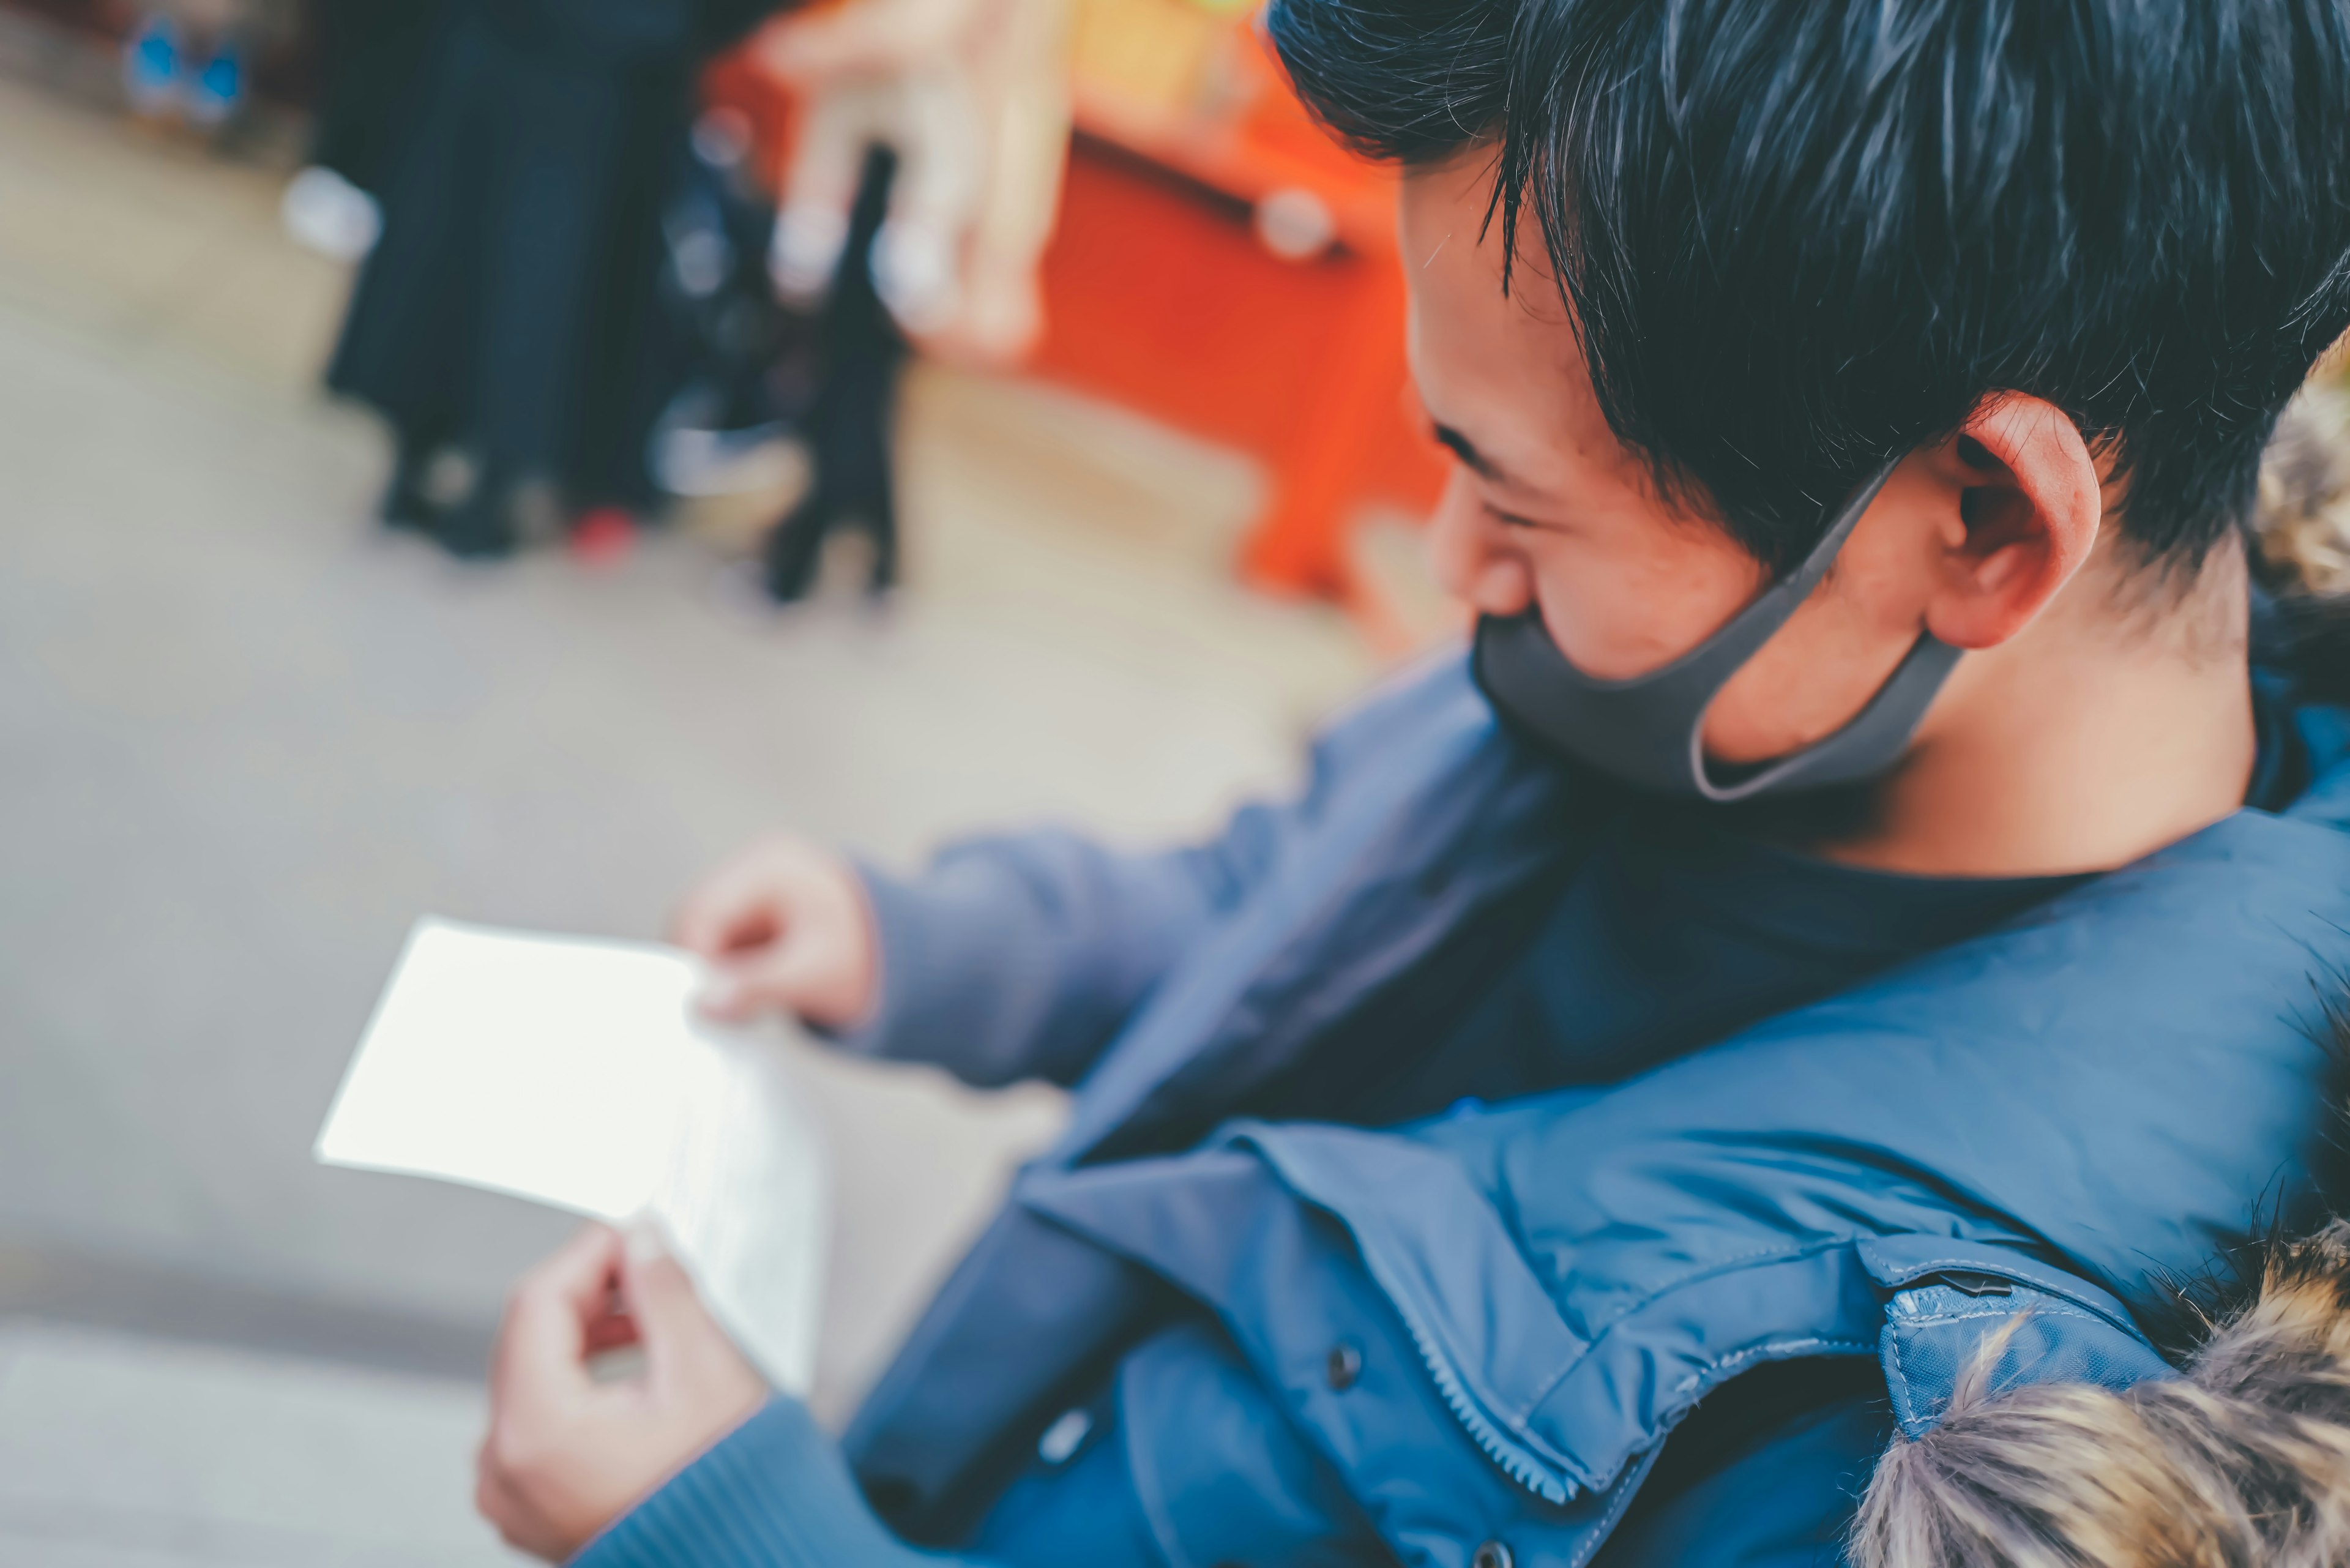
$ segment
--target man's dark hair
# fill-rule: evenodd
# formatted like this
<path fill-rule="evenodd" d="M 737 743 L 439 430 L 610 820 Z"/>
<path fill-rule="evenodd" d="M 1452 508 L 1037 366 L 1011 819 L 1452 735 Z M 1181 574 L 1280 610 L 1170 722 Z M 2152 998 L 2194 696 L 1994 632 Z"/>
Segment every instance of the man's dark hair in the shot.
<path fill-rule="evenodd" d="M 2046 399 L 2112 451 L 2129 484 L 2123 526 L 2143 556 L 2192 566 L 2250 513 L 2262 447 L 2281 410 L 2350 315 L 2350 5 L 2344 0 L 1273 0 L 1270 33 L 1304 98 L 1340 136 L 1371 154 L 1419 163 L 1490 147 L 1504 239 L 1531 213 L 1579 334 L 1606 417 L 1672 489 L 1696 485 L 1733 535 L 1773 567 L 1787 567 L 1816 540 L 1827 512 L 1888 456 L 1950 435 L 1988 394 L 2011 389 Z"/>

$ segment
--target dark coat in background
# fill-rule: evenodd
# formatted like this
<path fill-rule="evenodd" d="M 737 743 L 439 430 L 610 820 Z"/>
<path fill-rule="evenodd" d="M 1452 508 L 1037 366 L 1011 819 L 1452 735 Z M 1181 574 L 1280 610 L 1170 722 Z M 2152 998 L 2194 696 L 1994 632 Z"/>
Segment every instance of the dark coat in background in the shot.
<path fill-rule="evenodd" d="M 328 378 L 331 388 L 378 408 L 411 447 L 451 443 L 470 451 L 494 483 L 552 479 L 576 505 L 650 501 L 642 449 L 663 390 L 648 369 L 656 327 L 660 201 L 692 113 L 694 75 L 712 53 L 755 22 L 764 8 L 738 0 L 452 0 L 419 75 L 403 144 L 388 159 L 381 186 L 385 231 L 361 274 Z"/>
<path fill-rule="evenodd" d="M 351 184 L 380 198 L 405 139 L 413 100 L 431 50 L 442 29 L 446 0 L 323 0 L 315 8 L 318 51 L 318 92 L 314 112 L 310 163 L 330 169 Z"/>

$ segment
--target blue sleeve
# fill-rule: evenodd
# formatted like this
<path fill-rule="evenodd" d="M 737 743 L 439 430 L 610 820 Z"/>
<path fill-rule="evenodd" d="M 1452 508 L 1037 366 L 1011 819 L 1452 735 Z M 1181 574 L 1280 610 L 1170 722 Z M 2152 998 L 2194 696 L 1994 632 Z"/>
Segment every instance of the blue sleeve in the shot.
<path fill-rule="evenodd" d="M 1245 892 L 1245 878 L 1219 872 L 1217 846 L 1170 853 L 1124 855 L 1066 831 L 1040 832 L 966 841 L 942 851 L 921 874 L 900 879 L 864 867 L 881 955 L 881 1002 L 875 1019 L 837 1042 L 853 1052 L 939 1064 L 968 1082 L 987 1087 L 1035 1077 L 1069 1085 L 1081 1076 L 1150 990 Z"/>
<path fill-rule="evenodd" d="M 1324 824 L 1343 812 L 1354 784 L 1447 693 L 1440 678 L 1409 681 L 1356 711 L 1317 738 L 1306 788 L 1293 800 L 1242 808 L 1212 840 L 1178 849 L 1128 854 L 1057 829 L 975 839 L 948 847 L 919 876 L 901 879 L 865 867 L 881 950 L 881 1000 L 876 1018 L 837 1042 L 849 1051 L 934 1064 L 983 1087 L 1035 1077 L 1070 1085 L 1081 1078 L 1156 984 L 1274 876 Z"/>
<path fill-rule="evenodd" d="M 1875 1464 L 1895 1430 L 1882 1397 L 1847 1397 L 1802 1412 L 1724 1453 L 1710 1456 L 1702 1469 L 1653 1498 L 1645 1491 L 1593 1563 L 1591 1568 L 1827 1568 L 1846 1562 L 1845 1542 Z"/>
<path fill-rule="evenodd" d="M 574 1559 L 574 1568 L 957 1568 L 969 1561 L 909 1547 L 891 1534 L 867 1505 L 836 1445 L 796 1398 L 778 1397 L 608 1529 Z"/>

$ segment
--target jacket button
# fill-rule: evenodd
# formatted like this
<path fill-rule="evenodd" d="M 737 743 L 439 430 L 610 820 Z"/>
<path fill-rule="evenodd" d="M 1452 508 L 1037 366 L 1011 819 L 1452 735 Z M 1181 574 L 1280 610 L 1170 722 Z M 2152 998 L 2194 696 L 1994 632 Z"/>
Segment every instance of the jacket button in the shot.
<path fill-rule="evenodd" d="M 1500 1540 L 1489 1540 L 1478 1546 L 1471 1557 L 1471 1568 L 1513 1568 L 1514 1559 L 1511 1549 Z"/>
<path fill-rule="evenodd" d="M 1038 1457 L 1047 1466 L 1057 1467 L 1066 1463 L 1076 1453 L 1091 1432 L 1094 1424 L 1092 1416 L 1084 1408 L 1074 1408 L 1066 1412 L 1052 1423 L 1041 1436 L 1037 1445 Z"/>
<path fill-rule="evenodd" d="M 1326 1358 L 1325 1371 L 1328 1386 L 1335 1391 L 1345 1391 L 1356 1384 L 1359 1377 L 1363 1364 L 1361 1353 L 1356 1345 L 1343 1342 L 1331 1349 Z"/>

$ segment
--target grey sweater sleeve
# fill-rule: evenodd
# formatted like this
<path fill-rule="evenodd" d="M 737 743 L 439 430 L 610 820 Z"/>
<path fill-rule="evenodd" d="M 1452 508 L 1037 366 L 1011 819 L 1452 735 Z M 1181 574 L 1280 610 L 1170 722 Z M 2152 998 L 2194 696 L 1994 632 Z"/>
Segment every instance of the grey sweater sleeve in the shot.
<path fill-rule="evenodd" d="M 1068 1085 L 1078 1079 L 1146 994 L 1219 917 L 1221 899 L 1181 854 L 1123 855 L 1066 832 L 1045 831 L 966 842 L 945 850 L 921 874 L 903 879 L 862 866 L 882 958 L 880 1006 L 873 1021 L 837 1041 L 851 1052 L 938 1064 L 973 1085 L 994 1085 L 1036 1076 Z"/>

